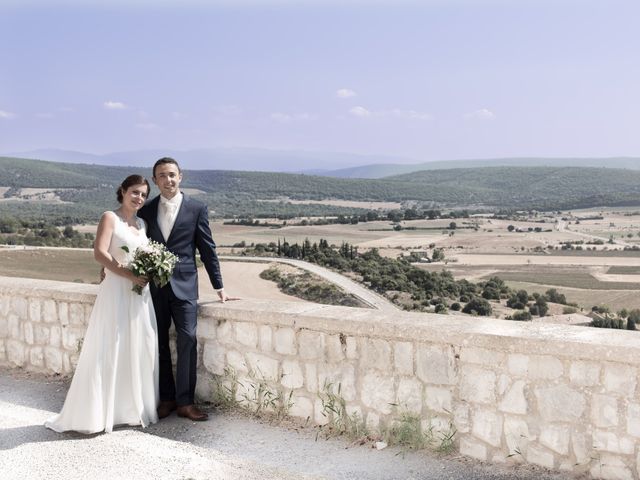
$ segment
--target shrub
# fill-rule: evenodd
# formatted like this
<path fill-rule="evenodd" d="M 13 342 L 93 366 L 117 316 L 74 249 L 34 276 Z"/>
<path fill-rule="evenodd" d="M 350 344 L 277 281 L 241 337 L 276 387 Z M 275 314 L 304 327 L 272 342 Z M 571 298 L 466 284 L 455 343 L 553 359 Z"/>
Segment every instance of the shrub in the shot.
<path fill-rule="evenodd" d="M 489 303 L 486 299 L 474 297 L 468 302 L 462 310 L 463 313 L 473 314 L 483 316 L 487 316 L 491 315 L 492 311 L 491 305 Z"/>
<path fill-rule="evenodd" d="M 518 311 L 513 313 L 511 317 L 512 320 L 521 321 L 530 321 L 532 320 L 532 316 L 530 312 L 522 310 L 523 311 Z"/>
<path fill-rule="evenodd" d="M 451 304 L 450 309 L 454 311 L 460 311 L 461 307 L 461 304 L 457 302 L 455 302 Z"/>

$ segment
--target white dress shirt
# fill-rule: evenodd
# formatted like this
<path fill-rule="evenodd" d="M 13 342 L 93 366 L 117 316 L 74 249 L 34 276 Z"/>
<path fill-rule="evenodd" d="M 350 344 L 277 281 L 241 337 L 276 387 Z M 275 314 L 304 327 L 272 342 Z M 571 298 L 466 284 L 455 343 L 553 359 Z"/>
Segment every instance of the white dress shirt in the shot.
<path fill-rule="evenodd" d="M 161 195 L 160 198 L 157 221 L 165 241 L 167 241 L 175 223 L 183 198 L 182 192 L 176 195 L 171 199 L 167 199 Z"/>

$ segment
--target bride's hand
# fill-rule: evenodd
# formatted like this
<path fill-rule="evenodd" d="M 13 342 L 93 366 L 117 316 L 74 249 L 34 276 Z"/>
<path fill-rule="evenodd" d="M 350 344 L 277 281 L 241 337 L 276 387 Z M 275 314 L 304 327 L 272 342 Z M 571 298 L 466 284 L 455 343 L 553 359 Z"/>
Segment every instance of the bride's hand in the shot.
<path fill-rule="evenodd" d="M 143 288 L 147 285 L 149 281 L 148 277 L 144 276 L 135 276 L 132 272 L 132 282 L 142 288 Z"/>

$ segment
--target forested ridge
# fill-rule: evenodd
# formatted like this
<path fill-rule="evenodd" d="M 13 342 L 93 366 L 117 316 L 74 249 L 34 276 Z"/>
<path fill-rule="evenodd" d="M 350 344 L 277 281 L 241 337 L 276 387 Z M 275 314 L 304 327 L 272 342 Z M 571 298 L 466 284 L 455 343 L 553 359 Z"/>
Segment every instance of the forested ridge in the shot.
<path fill-rule="evenodd" d="M 558 167 L 484 167 L 424 171 L 378 179 L 345 179 L 299 174 L 210 170 L 184 172 L 183 187 L 199 189 L 204 192 L 201 197 L 217 216 L 314 215 L 331 215 L 355 213 L 358 209 L 317 205 L 292 205 L 285 202 L 262 202 L 282 198 L 317 200 L 330 198 L 346 200 L 412 202 L 447 208 L 478 206 L 505 210 L 524 209 L 553 210 L 612 205 L 640 205 L 640 171 L 600 168 Z M 0 202 L 0 214 L 10 214 L 18 209 L 28 215 L 66 215 L 72 218 L 94 217 L 114 203 L 114 189 L 131 172 L 151 177 L 151 167 L 119 167 L 51 162 L 0 157 L 0 187 L 11 187 L 4 197 L 9 197 L 19 188 L 58 188 L 57 195 L 67 204 L 43 204 L 8 202 Z"/>

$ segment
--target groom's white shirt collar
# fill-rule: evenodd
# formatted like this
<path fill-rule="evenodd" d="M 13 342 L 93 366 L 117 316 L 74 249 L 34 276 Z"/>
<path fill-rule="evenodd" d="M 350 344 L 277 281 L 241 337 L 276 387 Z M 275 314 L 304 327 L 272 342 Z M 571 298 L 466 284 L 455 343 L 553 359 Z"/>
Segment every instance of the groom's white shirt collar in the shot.
<path fill-rule="evenodd" d="M 183 196 L 182 192 L 178 192 L 173 198 L 169 199 L 165 198 L 164 196 L 160 195 L 160 204 L 164 205 L 165 204 L 171 204 L 176 206 L 177 207 L 176 212 L 179 207 L 180 207 L 183 200 Z"/>

